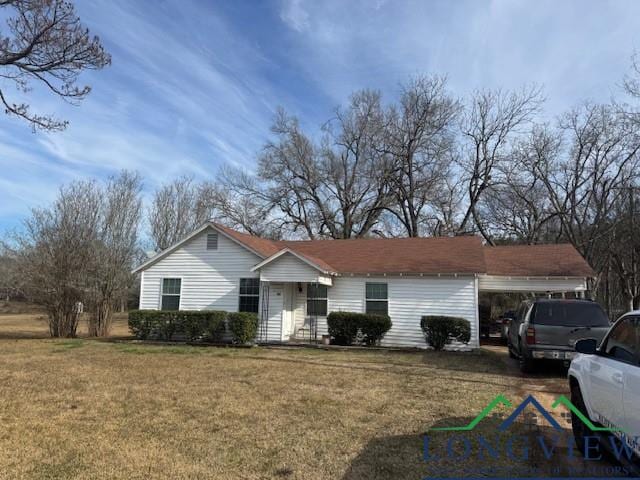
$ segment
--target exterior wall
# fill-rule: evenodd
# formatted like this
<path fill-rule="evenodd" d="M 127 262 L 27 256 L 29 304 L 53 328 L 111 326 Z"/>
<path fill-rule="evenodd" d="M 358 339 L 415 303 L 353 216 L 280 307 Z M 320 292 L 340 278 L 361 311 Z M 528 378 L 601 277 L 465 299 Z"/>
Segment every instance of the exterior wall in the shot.
<path fill-rule="evenodd" d="M 381 343 L 386 346 L 427 347 L 420 326 L 421 315 L 447 315 L 461 317 L 470 321 L 472 330 L 471 341 L 468 346 L 452 345 L 452 348 L 478 348 L 479 342 L 477 307 L 477 291 L 475 278 L 471 276 L 454 278 L 450 277 L 411 277 L 334 277 L 334 285 L 328 289 L 328 311 L 342 311 L 365 312 L 365 283 L 370 282 L 388 283 L 389 311 L 393 326 Z M 297 322 L 300 326 L 304 320 L 304 310 L 306 306 L 306 292 L 303 288 L 303 293 L 298 293 L 298 303 L 303 311 L 298 314 Z M 318 335 L 327 334 L 326 317 L 318 317 Z"/>
<path fill-rule="evenodd" d="M 548 292 L 546 291 L 559 292 L 582 291 L 587 289 L 585 278 L 577 277 L 562 278 L 532 277 L 513 277 L 489 275 L 479 275 L 479 289 L 482 291 L 514 291 L 537 292 Z"/>
<path fill-rule="evenodd" d="M 389 312 L 393 325 L 383 341 L 383 345 L 426 347 L 420 325 L 420 316 L 428 314 L 440 314 L 457 316 L 470 320 L 472 328 L 472 340 L 469 347 L 478 347 L 477 290 L 474 277 L 390 277 L 333 277 L 333 286 L 328 287 L 328 311 L 365 311 L 365 282 L 383 282 L 388 284 Z M 180 308 L 186 310 L 213 309 L 238 311 L 239 278 L 259 277 L 260 273 L 250 271 L 262 259 L 223 235 L 218 236 L 218 250 L 206 250 L 206 230 L 148 268 L 142 274 L 140 309 L 160 309 L 162 278 L 182 278 Z M 315 276 L 309 282 L 316 281 L 318 272 L 291 255 L 283 255 L 296 262 L 286 261 L 280 265 L 295 267 L 280 281 L 271 280 L 269 298 L 269 340 L 282 338 L 282 316 L 277 306 L 282 304 L 284 297 L 283 282 L 293 282 L 294 317 L 297 329 L 304 325 L 306 306 L 306 281 L 293 279 L 292 275 L 308 274 L 312 270 Z M 326 318 L 318 318 L 318 335 L 327 334 Z M 266 265 L 266 278 L 274 278 L 273 273 L 283 274 L 287 269 L 281 268 L 270 273 Z M 302 283 L 302 291 L 298 291 L 298 283 Z M 264 269 L 261 280 L 266 282 Z"/>
<path fill-rule="evenodd" d="M 239 278 L 259 277 L 259 273 L 250 271 L 261 259 L 257 256 L 220 233 L 218 237 L 218 250 L 206 250 L 206 234 L 214 230 L 207 229 L 144 271 L 141 287 L 140 302 L 140 309 L 159 309 L 161 304 L 161 286 L 163 278 L 182 278 L 180 309 L 187 310 L 216 309 L 237 312 L 239 299 Z"/>
<path fill-rule="evenodd" d="M 260 276 L 263 281 L 276 282 L 316 282 L 327 285 L 331 285 L 331 277 L 322 274 L 317 270 L 290 253 L 285 253 L 260 269 Z"/>

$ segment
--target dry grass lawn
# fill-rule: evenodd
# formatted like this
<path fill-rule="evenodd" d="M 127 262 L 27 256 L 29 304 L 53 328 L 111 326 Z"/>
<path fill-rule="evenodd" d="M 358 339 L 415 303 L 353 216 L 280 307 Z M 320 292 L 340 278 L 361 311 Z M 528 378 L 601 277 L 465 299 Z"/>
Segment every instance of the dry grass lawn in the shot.
<path fill-rule="evenodd" d="M 348 352 L 305 349 L 240 349 L 138 344 L 134 342 L 110 342 L 85 339 L 63 340 L 47 339 L 45 322 L 32 315 L 0 315 L 0 478 L 95 479 L 257 479 L 261 478 L 322 479 L 422 478 L 430 472 L 422 457 L 422 434 L 432 426 L 444 422 L 466 423 L 499 392 L 516 397 L 521 394 L 522 382 L 495 353 L 465 354 L 448 353 Z M 117 337 L 128 334 L 122 318 L 113 330 Z"/>

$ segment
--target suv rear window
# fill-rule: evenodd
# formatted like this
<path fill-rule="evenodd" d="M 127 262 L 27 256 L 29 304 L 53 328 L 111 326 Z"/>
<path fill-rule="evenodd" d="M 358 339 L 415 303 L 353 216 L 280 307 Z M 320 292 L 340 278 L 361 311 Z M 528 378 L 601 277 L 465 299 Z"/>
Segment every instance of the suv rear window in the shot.
<path fill-rule="evenodd" d="M 581 326 L 590 327 L 609 327 L 609 322 L 607 316 L 601 307 L 595 303 L 549 302 L 536 303 L 532 314 L 531 323 L 542 325 L 577 327 Z"/>

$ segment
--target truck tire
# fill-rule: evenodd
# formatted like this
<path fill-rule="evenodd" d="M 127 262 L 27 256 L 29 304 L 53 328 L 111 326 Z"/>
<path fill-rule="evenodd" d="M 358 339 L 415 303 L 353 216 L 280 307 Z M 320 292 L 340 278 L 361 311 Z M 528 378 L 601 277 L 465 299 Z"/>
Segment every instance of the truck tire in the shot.
<path fill-rule="evenodd" d="M 572 410 L 571 415 L 572 430 L 577 449 L 583 454 L 585 445 L 584 437 L 588 434 L 587 428 L 577 415 Z M 580 388 L 576 381 L 571 383 L 571 401 L 573 404 L 583 415 L 588 416 Z"/>
<path fill-rule="evenodd" d="M 520 343 L 519 354 L 519 365 L 521 373 L 525 374 L 534 373 L 534 363 L 533 359 L 526 356 L 522 349 Z"/>

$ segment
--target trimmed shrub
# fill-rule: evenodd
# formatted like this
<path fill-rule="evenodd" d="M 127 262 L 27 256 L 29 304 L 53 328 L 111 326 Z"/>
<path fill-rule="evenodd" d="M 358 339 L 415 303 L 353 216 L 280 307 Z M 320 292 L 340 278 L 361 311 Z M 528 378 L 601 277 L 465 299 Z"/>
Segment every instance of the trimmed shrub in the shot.
<path fill-rule="evenodd" d="M 208 315 L 205 322 L 204 329 L 204 334 L 211 340 L 218 342 L 222 341 L 225 333 L 226 333 L 226 321 L 228 313 L 224 311 L 208 311 Z"/>
<path fill-rule="evenodd" d="M 246 344 L 253 341 L 257 335 L 258 325 L 258 317 L 255 313 L 245 312 L 233 312 L 228 314 L 228 325 L 233 338 L 234 343 L 242 344 Z"/>
<path fill-rule="evenodd" d="M 358 332 L 360 324 L 360 316 L 363 314 L 352 312 L 330 312 L 327 318 L 328 333 L 331 337 L 331 343 L 339 345 L 351 345 L 355 342 Z"/>
<path fill-rule="evenodd" d="M 169 311 L 147 310 L 138 310 L 129 312 L 129 328 L 136 337 L 143 340 L 152 337 L 170 341 L 175 334 L 184 334 L 191 342 L 207 335 L 217 341 L 221 339 L 225 331 L 225 320 L 227 313 L 223 311 Z"/>
<path fill-rule="evenodd" d="M 170 312 L 163 312 L 164 314 L 157 318 L 156 325 L 155 325 L 158 334 L 161 339 L 166 341 L 170 341 L 175 333 L 179 330 L 180 323 L 178 319 L 178 311 L 172 311 Z"/>
<path fill-rule="evenodd" d="M 206 316 L 201 312 L 179 312 L 177 316 L 178 324 L 182 333 L 184 333 L 188 339 L 192 341 L 196 340 L 202 336 L 204 331 L 204 323 Z"/>
<path fill-rule="evenodd" d="M 180 311 L 177 316 L 178 322 L 178 331 L 185 334 L 191 341 L 207 336 L 216 341 L 221 340 L 225 330 L 225 320 L 227 312 L 223 311 L 208 310 L 204 311 Z"/>
<path fill-rule="evenodd" d="M 144 340 L 148 338 L 152 333 L 154 324 L 153 320 L 156 316 L 158 312 L 157 311 L 143 310 L 134 310 L 129 312 L 128 317 L 128 322 L 129 328 L 136 338 Z"/>
<path fill-rule="evenodd" d="M 390 318 L 385 315 L 379 315 L 350 312 L 331 312 L 327 317 L 328 332 L 332 339 L 332 344 L 343 345 L 353 345 L 359 338 L 365 345 L 374 345 L 381 340 L 392 325 Z"/>
<path fill-rule="evenodd" d="M 364 344 L 369 345 L 374 345 L 379 344 L 382 339 L 392 326 L 392 323 L 390 317 L 386 315 L 363 314 L 360 325 L 360 331 L 362 335 Z"/>
<path fill-rule="evenodd" d="M 421 319 L 421 327 L 424 333 L 426 342 L 436 350 L 441 350 L 447 345 L 456 340 L 465 343 L 469 343 L 471 336 L 471 330 L 470 323 L 466 320 L 462 318 L 443 316 L 423 316 Z"/>

